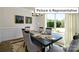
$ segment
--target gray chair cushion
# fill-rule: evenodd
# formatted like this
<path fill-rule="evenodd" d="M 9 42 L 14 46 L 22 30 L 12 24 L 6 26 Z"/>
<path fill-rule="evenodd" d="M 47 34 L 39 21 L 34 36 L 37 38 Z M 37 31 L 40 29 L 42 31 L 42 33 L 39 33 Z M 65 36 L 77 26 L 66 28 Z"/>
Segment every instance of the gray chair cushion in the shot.
<path fill-rule="evenodd" d="M 26 46 L 27 46 L 28 51 L 31 52 L 40 52 L 41 51 L 41 47 L 40 47 L 36 45 L 31 41 L 30 32 L 28 31 L 23 31 L 22 30 L 24 39 L 25 45 Z"/>
<path fill-rule="evenodd" d="M 72 40 L 72 41 L 69 48 L 68 47 L 68 52 L 76 52 L 78 45 L 79 40 Z"/>
<path fill-rule="evenodd" d="M 69 49 L 68 47 L 68 52 L 76 52 L 77 49 L 79 44 L 78 45 L 79 40 L 79 36 L 78 35 L 74 35 L 73 38 L 72 42 L 71 43 Z"/>

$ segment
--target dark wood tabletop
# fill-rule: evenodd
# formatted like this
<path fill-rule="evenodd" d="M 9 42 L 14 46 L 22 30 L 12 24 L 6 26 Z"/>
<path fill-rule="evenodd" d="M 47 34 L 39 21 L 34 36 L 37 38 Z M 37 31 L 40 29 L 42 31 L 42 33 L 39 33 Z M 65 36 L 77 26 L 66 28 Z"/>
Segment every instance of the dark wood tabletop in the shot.
<path fill-rule="evenodd" d="M 62 40 L 62 36 L 61 35 L 57 33 L 53 33 L 51 34 L 51 38 L 48 38 L 46 34 L 46 37 L 42 38 L 44 37 L 33 36 L 36 34 L 40 34 L 38 33 L 31 32 L 33 33 L 30 34 L 32 34 L 31 38 L 32 36 L 32 41 L 36 44 L 41 46 L 45 48 L 46 47 L 60 40 L 61 38 Z M 45 37 L 45 34 L 41 34 L 39 35 L 44 35 Z M 49 34 L 49 36 L 50 36 L 50 35 Z"/>

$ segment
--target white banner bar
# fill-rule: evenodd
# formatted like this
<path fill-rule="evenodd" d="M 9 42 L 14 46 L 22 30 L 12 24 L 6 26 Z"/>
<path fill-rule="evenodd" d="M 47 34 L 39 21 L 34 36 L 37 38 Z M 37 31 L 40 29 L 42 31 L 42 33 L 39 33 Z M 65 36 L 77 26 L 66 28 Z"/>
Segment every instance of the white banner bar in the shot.
<path fill-rule="evenodd" d="M 46 8 L 40 7 L 42 8 L 35 8 L 35 13 L 78 13 L 78 8 Z"/>

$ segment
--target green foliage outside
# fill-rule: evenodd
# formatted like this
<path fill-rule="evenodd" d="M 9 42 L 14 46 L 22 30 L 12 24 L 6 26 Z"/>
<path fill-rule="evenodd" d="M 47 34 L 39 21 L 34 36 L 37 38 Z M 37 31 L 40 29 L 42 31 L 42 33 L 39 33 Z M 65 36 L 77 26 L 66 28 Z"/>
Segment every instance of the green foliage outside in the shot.
<path fill-rule="evenodd" d="M 51 27 L 54 28 L 54 22 L 56 21 L 56 28 L 63 28 L 64 26 L 64 20 L 52 20 L 51 19 L 47 21 L 47 27 Z"/>
<path fill-rule="evenodd" d="M 47 23 L 47 27 L 53 27 L 54 29 L 54 21 L 52 20 L 48 20 Z"/>

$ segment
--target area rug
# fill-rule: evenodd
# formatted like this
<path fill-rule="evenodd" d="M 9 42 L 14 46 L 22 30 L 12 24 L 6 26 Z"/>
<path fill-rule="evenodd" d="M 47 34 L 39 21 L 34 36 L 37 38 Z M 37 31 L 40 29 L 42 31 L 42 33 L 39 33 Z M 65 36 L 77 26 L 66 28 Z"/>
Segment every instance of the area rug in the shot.
<path fill-rule="evenodd" d="M 23 38 L 19 38 L 19 39 L 10 40 L 1 42 L 0 45 L 0 52 L 25 52 L 25 47 L 23 47 L 24 42 Z"/>

